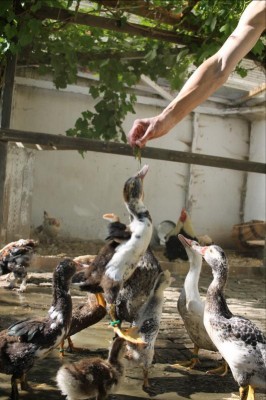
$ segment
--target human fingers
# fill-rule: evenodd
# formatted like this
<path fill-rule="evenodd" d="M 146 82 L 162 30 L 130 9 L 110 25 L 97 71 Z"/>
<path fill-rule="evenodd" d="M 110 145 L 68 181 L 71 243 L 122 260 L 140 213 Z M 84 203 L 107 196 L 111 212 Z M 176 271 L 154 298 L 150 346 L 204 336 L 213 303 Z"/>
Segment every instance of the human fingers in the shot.
<path fill-rule="evenodd" d="M 128 134 L 128 140 L 129 144 L 133 147 L 139 144 L 136 143 L 142 138 L 142 137 L 145 133 L 147 126 L 147 124 L 142 120 L 135 120 L 132 127 Z"/>

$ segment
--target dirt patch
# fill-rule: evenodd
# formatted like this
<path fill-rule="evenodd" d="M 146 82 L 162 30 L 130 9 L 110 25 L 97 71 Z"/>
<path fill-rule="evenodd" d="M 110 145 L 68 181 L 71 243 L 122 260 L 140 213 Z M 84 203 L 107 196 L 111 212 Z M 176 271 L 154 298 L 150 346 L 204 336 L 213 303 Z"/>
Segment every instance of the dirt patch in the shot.
<path fill-rule="evenodd" d="M 103 246 L 105 242 L 101 240 L 89 240 L 89 241 L 77 239 L 72 239 L 58 238 L 52 243 L 48 243 L 40 242 L 38 247 L 36 253 L 43 256 L 73 257 L 88 254 L 93 255 L 97 254 L 101 247 Z M 229 262 L 229 266 L 239 267 L 237 266 L 250 267 L 261 267 L 263 264 L 263 260 L 262 253 L 260 257 L 251 257 L 247 255 L 240 254 L 239 252 L 229 249 L 225 249 Z M 153 250 L 160 261 L 168 261 L 164 254 L 164 246 L 154 246 Z"/>

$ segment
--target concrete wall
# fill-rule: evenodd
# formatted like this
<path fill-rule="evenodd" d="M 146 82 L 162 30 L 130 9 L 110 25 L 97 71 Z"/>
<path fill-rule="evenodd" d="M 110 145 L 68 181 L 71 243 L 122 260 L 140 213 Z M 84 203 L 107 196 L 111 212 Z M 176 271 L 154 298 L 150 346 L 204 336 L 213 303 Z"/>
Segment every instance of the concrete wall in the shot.
<path fill-rule="evenodd" d="M 31 212 L 31 224 L 34 228 L 42 222 L 43 209 L 60 219 L 62 223 L 61 236 L 76 237 L 84 239 L 103 239 L 106 232 L 106 222 L 102 218 L 102 214 L 109 212 L 116 212 L 124 222 L 128 221 L 127 213 L 122 201 L 122 190 L 125 180 L 139 169 L 138 162 L 132 157 L 87 152 L 83 158 L 75 151 L 36 151 L 32 168 L 33 176 L 33 194 L 29 208 Z M 151 167 L 145 179 L 145 201 L 153 218 L 155 227 L 163 220 L 177 221 L 182 206 L 188 207 L 197 234 L 208 234 L 217 242 L 224 246 L 231 247 L 231 231 L 233 224 L 239 223 L 245 206 L 245 219 L 254 218 L 261 219 L 265 218 L 265 190 L 263 191 L 262 182 L 265 176 L 257 174 L 248 174 L 248 191 L 245 205 L 242 199 L 245 191 L 246 174 L 241 172 L 202 166 L 190 166 L 186 164 L 143 159 L 141 164 L 148 163 Z M 150 142 L 150 146 L 186 151 L 193 151 L 201 153 L 240 159 L 248 157 L 249 152 L 250 124 L 241 117 L 233 116 L 223 117 L 196 113 L 189 116 L 176 126 L 170 134 L 154 142 Z M 93 107 L 93 102 L 89 95 L 44 89 L 16 84 L 13 104 L 12 127 L 17 129 L 58 134 L 64 134 L 65 130 L 73 126 L 75 121 L 83 110 Z M 252 124 L 251 145 L 251 153 L 254 160 L 263 162 L 263 123 L 259 121 Z M 125 132 L 129 130 L 136 116 L 145 117 L 158 114 L 160 108 L 150 105 L 137 104 L 136 115 L 129 115 L 124 124 Z M 256 191 L 258 195 L 254 204 L 253 196 Z M 258 150 L 260 155 L 258 160 L 257 155 Z"/>

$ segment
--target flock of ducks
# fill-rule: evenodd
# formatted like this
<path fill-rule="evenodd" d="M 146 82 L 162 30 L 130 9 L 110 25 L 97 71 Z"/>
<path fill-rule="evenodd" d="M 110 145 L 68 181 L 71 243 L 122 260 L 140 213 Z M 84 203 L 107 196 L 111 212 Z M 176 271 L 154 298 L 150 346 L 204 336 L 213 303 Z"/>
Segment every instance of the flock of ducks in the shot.
<path fill-rule="evenodd" d="M 144 203 L 143 182 L 149 167 L 146 165 L 125 182 L 123 192 L 124 201 L 129 214 L 129 225 L 122 224 L 116 214 L 104 214 L 104 218 L 109 221 L 108 234 L 105 244 L 94 259 L 83 256 L 73 259 L 67 258 L 60 262 L 53 273 L 53 285 L 52 304 L 45 318 L 24 320 L 16 322 L 7 329 L 0 332 L 0 373 L 11 375 L 11 400 L 19 400 L 18 383 L 22 389 L 28 389 L 27 374 L 34 364 L 35 360 L 43 358 L 54 348 L 60 347 L 61 355 L 64 351 L 64 343 L 67 339 L 70 350 L 74 348 L 71 336 L 87 327 L 95 324 L 108 314 L 115 334 L 107 359 L 96 358 L 84 358 L 77 362 L 63 364 L 57 372 L 56 379 L 58 387 L 68 400 L 89 399 L 105 400 L 108 395 L 116 390 L 123 377 L 125 358 L 134 361 L 143 368 L 143 390 L 149 388 L 149 369 L 153 360 L 155 343 L 159 331 L 164 301 L 164 291 L 171 283 L 173 279 L 168 270 L 164 271 L 152 251 L 150 244 L 152 236 L 152 219 Z M 224 295 L 224 288 L 227 280 L 228 262 L 223 250 L 217 245 L 202 246 L 195 240 L 179 233 L 178 237 L 186 253 L 190 266 L 177 305 L 178 310 L 194 346 L 193 356 L 186 365 L 191 369 L 198 363 L 198 353 L 200 349 L 215 351 L 220 353 L 224 361 L 222 365 L 207 373 L 224 375 L 230 370 L 238 385 L 241 400 L 254 400 L 255 389 L 266 391 L 266 337 L 251 321 L 243 317 L 232 314 L 227 305 Z M 12 272 L 16 278 L 21 277 L 23 284 L 19 290 L 26 290 L 26 268 L 30 262 L 36 243 L 30 239 L 11 243 L 0 250 L 0 274 Z M 199 292 L 198 285 L 203 257 L 212 270 L 213 279 L 208 289 L 204 305 Z M 91 295 L 84 303 L 73 308 L 70 292 L 71 285 L 76 285 L 80 290 L 95 294 L 95 301 L 91 301 Z M 130 328 L 123 328 L 123 322 L 130 323 Z M 9 287 L 14 288 L 14 280 Z M 20 275 L 16 275 L 16 271 L 20 271 Z M 173 366 L 178 368 L 180 363 Z"/>

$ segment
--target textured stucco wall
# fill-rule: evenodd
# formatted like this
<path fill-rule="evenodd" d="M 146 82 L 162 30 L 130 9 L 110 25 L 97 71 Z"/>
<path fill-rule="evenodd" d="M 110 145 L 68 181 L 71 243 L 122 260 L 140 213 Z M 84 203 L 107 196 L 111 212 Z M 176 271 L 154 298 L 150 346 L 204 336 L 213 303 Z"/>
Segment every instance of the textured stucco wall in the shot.
<path fill-rule="evenodd" d="M 62 220 L 61 235 L 89 239 L 103 239 L 106 232 L 106 222 L 102 218 L 102 214 L 109 212 L 117 212 L 123 221 L 128 222 L 127 213 L 122 200 L 122 190 L 125 180 L 138 169 L 138 162 L 132 157 L 109 155 L 91 152 L 86 153 L 84 159 L 75 151 L 36 151 L 32 168 L 33 180 L 33 189 L 30 224 L 35 227 L 42 223 L 43 209 Z M 240 222 L 240 213 L 242 205 L 245 173 L 224 169 L 142 159 L 142 163 L 150 164 L 150 170 L 145 180 L 145 201 L 151 213 L 155 227 L 163 220 L 171 220 L 176 221 L 183 206 L 188 207 L 197 234 L 209 234 L 214 240 L 222 245 L 230 246 L 232 225 Z M 175 127 L 170 134 L 156 141 L 150 142 L 150 146 L 188 151 L 233 158 L 243 159 L 247 157 L 249 152 L 249 123 L 242 118 L 234 116 L 228 117 L 213 116 L 204 114 L 191 114 Z M 75 121 L 83 110 L 93 107 L 92 99 L 87 95 L 16 85 L 14 98 L 12 127 L 17 129 L 58 134 L 64 134 L 65 130 L 73 126 Z M 245 213 L 248 218 L 262 218 L 264 210 L 261 189 L 261 182 L 266 177 L 249 174 L 248 187 L 252 193 L 258 191 L 257 201 L 255 205 L 250 194 L 246 196 Z M 262 138 L 264 126 L 261 122 L 253 123 L 255 135 L 251 141 L 251 152 L 254 160 L 263 162 Z M 135 115 L 129 115 L 124 124 L 125 132 L 129 130 L 135 118 L 156 115 L 160 110 L 157 106 L 137 104 Z M 260 152 L 257 159 L 257 146 Z"/>

